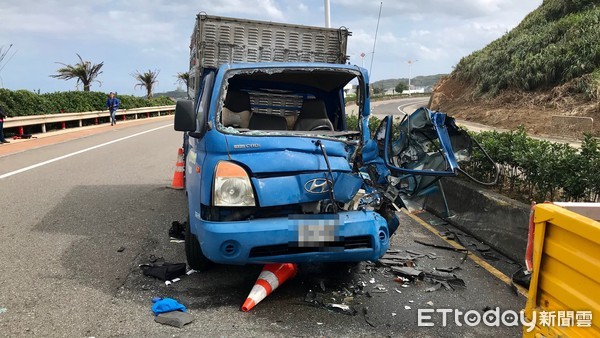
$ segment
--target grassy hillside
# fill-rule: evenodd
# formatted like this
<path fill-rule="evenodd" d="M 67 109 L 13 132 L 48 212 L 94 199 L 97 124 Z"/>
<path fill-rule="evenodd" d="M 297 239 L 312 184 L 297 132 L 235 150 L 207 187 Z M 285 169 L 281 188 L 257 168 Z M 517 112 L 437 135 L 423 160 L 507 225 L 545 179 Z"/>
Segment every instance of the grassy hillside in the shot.
<path fill-rule="evenodd" d="M 597 0 L 544 0 L 541 6 L 530 14 L 514 29 L 484 48 L 462 59 L 457 65 L 452 75 L 461 81 L 474 86 L 474 97 L 482 96 L 493 97 L 506 89 L 530 91 L 549 89 L 573 80 L 570 92 L 586 95 L 590 99 L 598 99 L 600 95 L 600 7 Z"/>
<path fill-rule="evenodd" d="M 437 83 L 439 79 L 448 74 L 437 74 L 435 75 L 421 76 L 417 76 L 411 79 L 411 85 L 419 87 L 424 87 L 433 86 Z M 375 88 L 388 89 L 395 88 L 398 83 L 401 82 L 408 84 L 408 78 L 402 78 L 400 79 L 388 79 L 376 81 L 372 83 L 372 87 Z"/>

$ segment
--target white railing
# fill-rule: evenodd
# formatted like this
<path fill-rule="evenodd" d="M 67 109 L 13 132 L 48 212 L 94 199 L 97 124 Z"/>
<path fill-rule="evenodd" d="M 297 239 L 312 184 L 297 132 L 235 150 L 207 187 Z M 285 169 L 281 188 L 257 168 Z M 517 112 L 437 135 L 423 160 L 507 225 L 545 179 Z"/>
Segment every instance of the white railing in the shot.
<path fill-rule="evenodd" d="M 66 122 L 78 121 L 78 126 L 81 127 L 84 120 L 93 120 L 94 124 L 99 124 L 98 118 L 109 117 L 110 113 L 106 110 L 101 111 L 96 111 L 76 113 L 67 113 L 40 115 L 35 115 L 4 118 L 4 129 L 13 128 L 19 128 L 18 134 L 23 134 L 23 127 L 27 126 L 40 125 L 42 133 L 46 133 L 46 124 L 53 123 L 62 123 L 61 129 L 66 129 Z M 143 108 L 125 109 L 120 109 L 116 111 L 117 120 L 138 119 L 141 114 L 147 118 L 154 114 L 159 116 L 173 114 L 176 105 L 169 106 L 147 107 Z"/>

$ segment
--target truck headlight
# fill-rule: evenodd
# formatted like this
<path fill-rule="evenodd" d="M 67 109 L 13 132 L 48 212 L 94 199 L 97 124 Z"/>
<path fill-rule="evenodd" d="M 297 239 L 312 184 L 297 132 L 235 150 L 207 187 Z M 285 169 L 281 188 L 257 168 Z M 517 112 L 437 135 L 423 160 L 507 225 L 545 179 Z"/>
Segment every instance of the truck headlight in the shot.
<path fill-rule="evenodd" d="M 216 167 L 213 188 L 213 200 L 215 206 L 241 207 L 244 206 L 255 206 L 255 200 L 251 183 L 245 170 L 240 166 L 231 162 L 225 161 L 219 161 Z"/>

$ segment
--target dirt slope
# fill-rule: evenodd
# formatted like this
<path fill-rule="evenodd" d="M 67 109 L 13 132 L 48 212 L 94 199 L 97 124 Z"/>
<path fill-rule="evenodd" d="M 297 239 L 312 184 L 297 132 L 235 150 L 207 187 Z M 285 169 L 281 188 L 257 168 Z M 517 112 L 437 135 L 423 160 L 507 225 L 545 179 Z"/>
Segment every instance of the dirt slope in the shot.
<path fill-rule="evenodd" d="M 596 136 L 600 136 L 600 100 L 591 101 L 575 93 L 575 80 L 549 90 L 532 92 L 506 91 L 492 99 L 474 98 L 474 87 L 457 80 L 455 76 L 451 75 L 441 79 L 434 88 L 431 101 L 431 109 L 438 109 L 458 118 L 501 128 L 513 129 L 522 124 L 529 133 L 539 135 L 578 137 L 584 133 L 591 131 Z M 554 115 L 569 117 L 565 118 L 551 117 Z M 573 117 L 589 117 L 584 119 Z M 593 118 L 593 123 L 589 118 Z"/>

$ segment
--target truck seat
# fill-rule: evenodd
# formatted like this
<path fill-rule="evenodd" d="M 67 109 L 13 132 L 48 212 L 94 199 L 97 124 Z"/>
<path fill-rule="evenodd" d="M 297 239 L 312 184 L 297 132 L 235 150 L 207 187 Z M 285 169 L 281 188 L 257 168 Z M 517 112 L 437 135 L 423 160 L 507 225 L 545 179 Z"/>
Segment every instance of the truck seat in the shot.
<path fill-rule="evenodd" d="M 294 130 L 310 131 L 311 130 L 334 130 L 333 126 L 327 115 L 325 104 L 322 100 L 316 99 L 308 99 L 303 102 L 300 112 L 294 126 Z"/>
<path fill-rule="evenodd" d="M 249 125 L 249 129 L 254 130 L 287 130 L 287 121 L 285 117 L 278 115 L 268 114 L 256 113 L 250 118 Z"/>
<path fill-rule="evenodd" d="M 248 93 L 246 92 L 235 90 L 228 90 L 226 96 L 223 109 L 222 110 L 222 124 L 227 127 L 248 128 L 250 119 L 252 115 L 250 98 Z"/>

